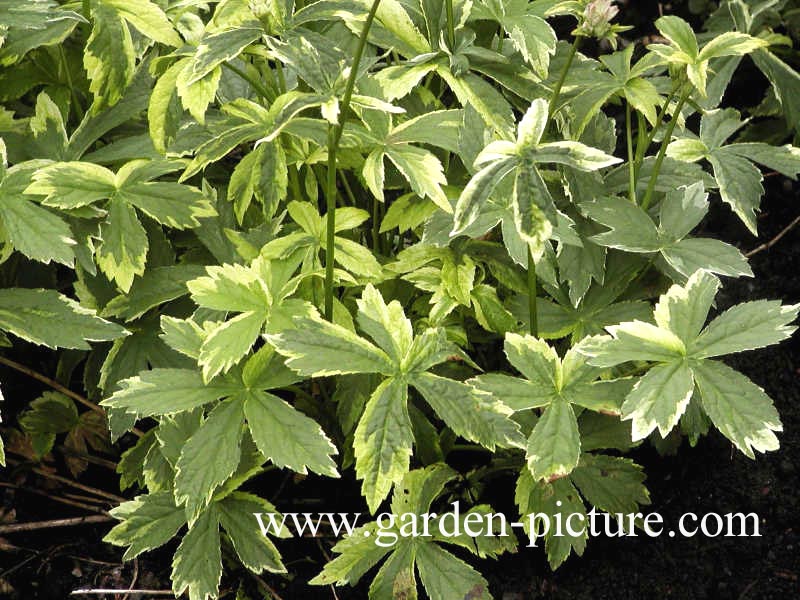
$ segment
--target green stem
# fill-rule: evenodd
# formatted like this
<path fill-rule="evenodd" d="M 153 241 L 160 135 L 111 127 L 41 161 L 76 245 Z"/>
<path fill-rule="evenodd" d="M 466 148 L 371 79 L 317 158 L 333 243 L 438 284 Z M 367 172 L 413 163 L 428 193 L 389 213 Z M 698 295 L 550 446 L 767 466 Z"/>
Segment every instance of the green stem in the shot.
<path fill-rule="evenodd" d="M 448 41 L 451 53 L 455 51 L 455 30 L 454 17 L 453 0 L 446 0 L 447 25 L 448 35 Z"/>
<path fill-rule="evenodd" d="M 285 93 L 287 89 L 285 78 L 282 65 L 280 61 L 276 61 L 276 67 L 277 75 L 279 90 L 281 94 Z"/>
<path fill-rule="evenodd" d="M 245 71 L 228 62 L 224 62 L 221 64 L 250 84 L 251 86 L 262 99 L 268 102 L 273 102 L 274 97 L 264 85 Z"/>
<path fill-rule="evenodd" d="M 79 100 L 77 93 L 77 89 L 73 82 L 70 70 L 70 65 L 67 59 L 63 44 L 59 44 L 58 47 L 61 61 L 61 65 L 64 70 L 67 85 L 70 91 L 75 114 L 79 122 L 82 121 L 85 115 Z"/>
<path fill-rule="evenodd" d="M 529 299 L 528 307 L 529 311 L 530 332 L 534 337 L 538 337 L 537 287 L 536 267 L 532 250 L 528 244 L 528 262 L 527 283 Z M 553 90 L 553 94 L 550 99 L 547 120 L 545 127 L 545 131 L 552 121 L 555 108 L 561 93 L 562 88 L 577 52 L 580 41 L 580 36 L 576 36 L 571 47 L 567 60 L 562 70 L 559 78 Z"/>
<path fill-rule="evenodd" d="M 299 171 L 296 165 L 290 165 L 287 170 L 289 183 L 292 193 L 294 197 L 293 199 L 299 202 L 304 200 L 299 181 Z"/>
<path fill-rule="evenodd" d="M 628 159 L 629 181 L 629 195 L 630 201 L 634 204 L 636 204 L 636 174 L 632 132 L 632 113 L 630 103 L 626 101 L 626 127 L 627 149 Z"/>
<path fill-rule="evenodd" d="M 561 93 L 562 88 L 565 82 L 572 64 L 577 53 L 581 38 L 580 36 L 576 36 L 571 47 L 565 64 L 562 70 L 559 78 L 553 90 L 553 93 L 549 102 L 547 122 L 545 129 L 549 126 L 553 118 L 556 106 Z"/>
<path fill-rule="evenodd" d="M 682 108 L 688 99 L 691 93 L 692 87 L 688 86 L 682 94 L 674 112 L 673 117 L 667 127 L 667 129 L 650 176 L 647 189 L 641 205 L 643 210 L 647 210 L 652 202 L 653 195 L 657 181 L 666 153 L 667 148 L 670 142 L 681 113 Z"/>
<path fill-rule="evenodd" d="M 650 134 L 646 137 L 646 141 L 638 146 L 637 145 L 636 164 L 636 171 L 637 175 L 645 156 L 647 150 L 653 142 L 655 136 L 658 130 L 661 126 L 668 111 L 670 105 L 674 99 L 675 95 L 680 88 L 680 84 L 674 86 L 662 107 L 657 115 L 656 121 Z"/>
<path fill-rule="evenodd" d="M 380 203 L 378 199 L 373 197 L 372 202 L 373 202 L 372 211 L 372 244 L 374 253 L 379 254 L 381 249 L 380 248 Z"/>
<path fill-rule="evenodd" d="M 362 55 L 365 48 L 369 32 L 381 0 L 374 0 L 359 38 L 340 107 L 337 125 L 330 124 L 328 128 L 328 166 L 326 191 L 327 217 L 325 268 L 325 316 L 328 321 L 332 320 L 333 314 L 333 284 L 335 224 L 337 159 L 338 146 L 344 129 Z"/>
<path fill-rule="evenodd" d="M 344 173 L 340 173 L 340 179 L 345 190 L 345 192 L 350 202 L 353 207 L 357 207 L 357 201 L 349 182 L 347 178 Z"/>
<path fill-rule="evenodd" d="M 527 280 L 529 299 L 529 310 L 530 332 L 534 337 L 538 337 L 538 323 L 537 300 L 537 285 L 536 266 L 530 245 L 528 245 L 528 263 Z"/>

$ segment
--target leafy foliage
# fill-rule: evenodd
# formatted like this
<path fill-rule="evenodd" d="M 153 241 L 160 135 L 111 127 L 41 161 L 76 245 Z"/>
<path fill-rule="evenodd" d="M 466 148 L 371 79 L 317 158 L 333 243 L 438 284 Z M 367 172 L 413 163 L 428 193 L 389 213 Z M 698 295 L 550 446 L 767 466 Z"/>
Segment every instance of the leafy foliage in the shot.
<path fill-rule="evenodd" d="M 723 356 L 781 342 L 791 336 L 799 308 L 764 299 L 738 304 L 707 321 L 723 277 L 753 277 L 746 255 L 729 243 L 698 235 L 712 204 L 721 199 L 755 235 L 765 172 L 794 179 L 799 173 L 800 75 L 792 68 L 791 39 L 774 29 L 788 20 L 781 2 L 724 0 L 699 33 L 675 14 L 656 20 L 660 41 L 644 46 L 620 39 L 628 28 L 612 2 L 377 0 L 166 2 L 154 0 L 0 2 L 0 347 L 23 355 L 30 344 L 57 350 L 59 386 L 81 371 L 89 411 L 59 391 L 43 393 L 20 414 L 17 425 L 34 458 L 46 456 L 62 438 L 73 475 L 86 469 L 86 455 L 126 446 L 118 461 L 120 487 L 133 497 L 111 511 L 117 523 L 105 537 L 130 558 L 173 541 L 172 590 L 193 600 L 217 598 L 225 568 L 286 574 L 278 545 L 288 529 L 259 534 L 253 513 L 278 513 L 267 470 L 284 470 L 296 477 L 338 478 L 353 469 L 369 512 L 424 513 L 462 499 L 470 504 L 461 519 L 493 511 L 480 495 L 491 471 L 511 470 L 518 483 L 512 493 L 528 535 L 542 537 L 553 569 L 586 548 L 587 536 L 558 536 L 526 518 L 533 513 L 633 512 L 650 501 L 642 467 L 623 455 L 636 445 L 684 434 L 692 444 L 715 428 L 746 456 L 779 449 L 780 415 L 761 388 L 723 362 Z M 332 547 L 336 555 L 311 583 L 352 586 L 374 568 L 370 599 L 417 598 L 419 582 L 431 598 L 491 598 L 486 581 L 463 557 L 493 558 L 517 548 L 514 536 L 406 538 L 397 523 L 382 535 L 399 535 L 392 547 L 374 544 L 379 522 L 364 524 Z M 744 56 L 766 75 L 766 96 L 757 108 L 721 106 Z M 452 458 L 464 449 L 488 457 L 485 468 Z M 576 23 L 568 41 L 555 35 L 554 16 Z"/>

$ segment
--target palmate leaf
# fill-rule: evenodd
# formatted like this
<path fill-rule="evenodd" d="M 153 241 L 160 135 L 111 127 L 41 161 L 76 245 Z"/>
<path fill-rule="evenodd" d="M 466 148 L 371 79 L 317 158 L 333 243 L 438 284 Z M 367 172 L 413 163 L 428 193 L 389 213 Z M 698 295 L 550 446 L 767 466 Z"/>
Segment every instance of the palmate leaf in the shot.
<path fill-rule="evenodd" d="M 305 474 L 308 469 L 329 476 L 337 476 L 336 466 L 330 456 L 337 451 L 320 427 L 314 421 L 266 390 L 291 384 L 296 380 L 275 358 L 271 351 L 262 351 L 250 357 L 240 372 L 204 384 L 199 373 L 192 369 L 155 369 L 121 382 L 121 389 L 101 404 L 142 416 L 178 414 L 204 405 L 215 404 L 204 423 L 183 442 L 176 465 L 175 496 L 177 503 L 186 505 L 187 519 L 192 522 L 210 501 L 218 487 L 231 476 L 239 464 L 245 422 L 260 453 L 279 467 L 287 467 Z M 212 463 L 208 463 L 207 448 L 216 444 L 224 440 L 225 450 L 215 454 Z M 158 388 L 170 381 L 171 390 L 167 394 Z"/>
<path fill-rule="evenodd" d="M 290 256 L 297 256 L 301 251 L 305 250 L 315 255 L 326 248 L 327 224 L 327 215 L 321 215 L 311 203 L 292 201 L 287 204 L 287 210 L 292 218 L 300 227 L 301 231 L 278 237 L 266 244 L 261 250 L 261 256 L 270 259 L 285 259 Z M 380 264 L 369 250 L 346 237 L 337 235 L 334 239 L 334 260 L 347 270 L 359 276 L 373 278 L 381 277 L 382 269 Z M 369 218 L 369 214 L 364 210 L 350 207 L 336 209 L 335 229 L 336 233 L 354 229 Z"/>
<path fill-rule="evenodd" d="M 719 240 L 687 237 L 689 232 L 697 226 L 708 211 L 708 195 L 704 193 L 702 181 L 668 193 L 661 206 L 659 226 L 655 224 L 649 215 L 638 206 L 618 197 L 609 197 L 581 205 L 581 209 L 592 219 L 609 228 L 609 231 L 592 236 L 591 240 L 597 244 L 630 252 L 660 255 L 678 279 L 687 278 L 693 273 L 700 269 L 727 276 L 754 276 L 746 259 L 738 249 Z"/>
<path fill-rule="evenodd" d="M 774 432 L 782 428 L 770 399 L 749 379 L 710 357 L 766 346 L 788 338 L 797 328 L 789 325 L 798 315 L 800 305 L 782 306 L 778 303 L 756 301 L 736 305 L 702 328 L 719 284 L 714 276 L 704 271 L 698 271 L 690 277 L 685 286 L 674 285 L 661 298 L 654 312 L 657 327 L 635 322 L 607 328 L 611 336 L 599 336 L 585 340 L 577 350 L 588 357 L 588 362 L 599 367 L 608 367 L 628 361 L 649 361 L 657 363 L 636 384 L 627 396 L 622 407 L 623 419 L 632 421 L 634 440 L 645 438 L 657 427 L 662 437 L 668 435 L 696 397 L 716 427 L 751 459 L 755 450 L 764 452 L 779 447 Z"/>
<path fill-rule="evenodd" d="M 543 411 L 528 439 L 526 452 L 529 471 L 535 480 L 555 480 L 566 476 L 577 466 L 581 451 L 581 440 L 573 404 L 597 411 L 619 415 L 623 399 L 630 390 L 630 380 L 596 381 L 600 370 L 587 366 L 584 358 L 573 349 L 568 352 L 563 359 L 545 342 L 529 335 L 523 336 L 508 332 L 505 339 L 505 354 L 509 361 L 526 379 L 518 378 L 503 374 L 481 375 L 468 381 L 474 387 L 489 394 L 516 412 L 542 407 Z"/>
<path fill-rule="evenodd" d="M 597 149 L 573 141 L 540 143 L 548 113 L 547 102 L 542 98 L 533 101 L 518 125 L 515 143 L 505 140 L 492 142 L 482 150 L 474 164 L 482 167 L 473 177 L 461 193 L 455 208 L 455 222 L 451 236 L 459 235 L 475 222 L 483 209 L 488 205 L 487 201 L 506 177 L 514 173 L 513 209 L 515 228 L 518 234 L 531 248 L 535 254 L 541 253 L 544 243 L 557 223 L 554 202 L 538 170 L 538 165 L 548 163 L 559 164 L 584 171 L 595 171 L 622 161 Z"/>
<path fill-rule="evenodd" d="M 369 600 L 388 600 L 399 597 L 413 598 L 417 596 L 416 572 L 429 597 L 441 600 L 449 599 L 455 591 L 459 597 L 489 599 L 488 584 L 478 572 L 444 548 L 441 544 L 456 544 L 481 557 L 498 555 L 513 548 L 508 542 L 496 537 L 446 537 L 439 534 L 440 514 L 430 525 L 430 536 L 412 538 L 402 535 L 399 522 L 387 530 L 384 526 L 379 532 L 377 522 L 368 523 L 354 530 L 352 534 L 339 541 L 332 550 L 338 555 L 310 582 L 315 585 L 346 584 L 355 585 L 364 574 L 388 556 L 376 575 L 369 590 Z M 446 485 L 456 478 L 456 472 L 442 462 L 409 472 L 394 487 L 391 509 L 394 514 L 421 514 L 430 512 L 433 502 L 443 494 Z M 376 543 L 380 535 L 397 535 L 397 542 L 388 548 Z M 490 514 L 491 507 L 483 505 L 471 508 L 469 513 Z M 461 514 L 461 531 L 466 514 Z"/>
<path fill-rule="evenodd" d="M 151 180 L 176 170 L 182 166 L 181 162 L 134 160 L 123 165 L 116 174 L 106 168 L 93 163 L 77 161 L 57 162 L 36 170 L 24 193 L 44 196 L 42 204 L 62 209 L 76 209 L 102 202 L 107 215 L 100 227 L 101 242 L 96 252 L 96 261 L 101 270 L 125 292 L 129 291 L 135 277 L 144 275 L 149 239 L 136 210 L 167 226 L 180 229 L 197 227 L 200 223 L 199 218 L 215 216 L 216 212 L 203 191 L 193 187 L 172 182 L 155 182 Z"/>
<path fill-rule="evenodd" d="M 508 409 L 461 382 L 426 373 L 459 350 L 446 340 L 441 330 L 431 329 L 413 338 L 401 307 L 396 300 L 387 304 L 380 293 L 371 285 L 367 285 L 359 305 L 358 321 L 382 349 L 344 327 L 324 321 L 319 317 L 294 319 L 295 328 L 267 336 L 267 340 L 287 359 L 287 366 L 305 376 L 315 376 L 376 373 L 384 377 L 370 397 L 355 430 L 354 446 L 357 473 L 362 482 L 362 492 L 372 513 L 376 510 L 391 488 L 407 472 L 414 439 L 408 404 L 408 385 L 416 388 L 428 402 L 439 417 L 458 434 L 491 448 L 521 446 L 522 442 L 517 425 L 508 418 Z"/>
<path fill-rule="evenodd" d="M 668 155 L 682 161 L 693 162 L 706 160 L 711 164 L 721 197 L 734 211 L 751 231 L 756 235 L 756 216 L 764 190 L 762 183 L 763 177 L 756 164 L 763 165 L 795 180 L 800 172 L 800 150 L 792 146 L 775 147 L 760 143 L 738 143 L 724 144 L 728 138 L 745 125 L 736 109 L 727 108 L 707 112 L 702 117 L 699 139 L 684 138 L 673 141 L 667 149 Z"/>
<path fill-rule="evenodd" d="M 670 15 L 659 18 L 655 24 L 659 31 L 671 44 L 670 46 L 662 44 L 650 44 L 647 49 L 661 57 L 667 64 L 684 67 L 689 80 L 702 96 L 706 96 L 709 63 L 712 59 L 729 56 L 743 56 L 769 45 L 765 40 L 753 37 L 745 33 L 733 32 L 722 33 L 700 48 L 695 34 L 690 25 L 680 17 Z"/>

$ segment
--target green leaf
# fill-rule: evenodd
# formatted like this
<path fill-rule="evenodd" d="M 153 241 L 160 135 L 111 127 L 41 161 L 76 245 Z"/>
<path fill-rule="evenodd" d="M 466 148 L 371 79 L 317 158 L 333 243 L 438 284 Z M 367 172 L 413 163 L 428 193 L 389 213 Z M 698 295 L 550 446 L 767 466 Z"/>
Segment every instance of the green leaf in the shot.
<path fill-rule="evenodd" d="M 49 289 L 8 288 L 0 290 L 0 329 L 6 330 L 25 340 L 52 348 L 60 347 L 87 350 L 91 348 L 87 341 L 110 341 L 128 334 L 126 330 L 120 326 L 97 317 L 94 311 L 82 307 L 75 301 Z"/>
<path fill-rule="evenodd" d="M 552 523 L 558 518 L 565 519 L 572 514 L 579 514 L 585 516 L 585 507 L 578 492 L 568 478 L 558 479 L 551 483 L 543 481 L 535 481 L 528 469 L 523 469 L 518 480 L 515 493 L 515 501 L 523 517 L 522 521 L 529 536 L 535 535 L 538 543 L 544 536 L 548 560 L 551 568 L 556 568 L 563 563 L 573 550 L 579 555 L 583 554 L 586 544 L 587 535 L 585 531 L 580 536 L 571 536 L 568 531 L 561 536 L 556 536 Z M 552 525 L 546 533 L 543 529 L 542 519 L 535 519 L 535 526 L 531 532 L 529 515 L 545 514 Z"/>
<path fill-rule="evenodd" d="M 505 338 L 504 351 L 510 363 L 534 385 L 551 394 L 560 387 L 559 375 L 560 367 L 560 361 L 557 354 L 546 342 L 529 335 L 522 336 L 514 333 L 508 333 Z"/>
<path fill-rule="evenodd" d="M 634 441 L 645 438 L 657 427 L 662 438 L 666 436 L 678 422 L 688 405 L 694 389 L 694 382 L 692 371 L 685 362 L 673 362 L 655 366 L 638 381 L 622 405 L 622 419 L 632 421 L 632 437 Z"/>
<path fill-rule="evenodd" d="M 797 318 L 800 305 L 783 305 L 778 301 L 759 300 L 736 305 L 729 309 L 712 321 L 689 347 L 690 354 L 695 357 L 702 358 L 712 357 L 755 349 L 774 344 L 789 338 L 798 328 L 788 325 Z"/>
<path fill-rule="evenodd" d="M 708 314 L 721 283 L 718 278 L 705 271 L 699 270 L 690 276 L 688 281 L 684 286 L 676 285 L 671 286 L 667 292 L 661 296 L 654 310 L 654 318 L 659 327 L 671 331 L 690 347 L 704 326 Z"/>
<path fill-rule="evenodd" d="M 17 165 L 10 168 L 0 180 L 0 223 L 13 247 L 29 258 L 45 263 L 53 261 L 72 267 L 74 261 L 74 252 L 76 244 L 73 233 L 67 223 L 60 217 L 30 201 L 23 193 L 38 165 L 34 162 Z M 0 160 L 4 168 L 6 161 Z M 42 232 L 47 232 L 46 238 Z"/>
<path fill-rule="evenodd" d="M 191 74 L 187 82 L 189 84 L 199 81 L 219 65 L 232 59 L 239 55 L 246 46 L 259 39 L 264 32 L 257 21 L 249 21 L 237 27 L 204 35 L 191 62 Z"/>
<path fill-rule="evenodd" d="M 347 536 L 338 541 L 331 549 L 339 555 L 327 563 L 322 571 L 309 582 L 313 585 L 337 585 L 356 584 L 364 574 L 380 561 L 384 556 L 392 551 L 392 547 L 385 547 L 375 543 L 375 536 L 378 530 L 378 522 L 373 522 L 354 530 L 352 535 Z"/>
<path fill-rule="evenodd" d="M 479 390 L 490 394 L 495 398 L 516 412 L 548 405 L 552 401 L 554 394 L 552 388 L 500 373 L 490 373 L 468 380 L 468 383 Z"/>
<path fill-rule="evenodd" d="M 271 299 L 268 293 L 255 270 L 242 265 L 234 264 L 213 265 L 206 268 L 207 275 L 188 282 L 187 286 L 193 299 L 199 306 L 213 310 L 243 312 L 254 311 L 264 311 L 269 304 Z"/>
<path fill-rule="evenodd" d="M 411 376 L 409 383 L 418 390 L 441 419 L 457 434 L 467 439 L 478 443 L 492 450 L 497 446 L 506 447 L 512 446 L 521 447 L 523 443 L 522 437 L 516 424 L 508 418 L 511 412 L 506 406 L 481 395 L 475 393 L 473 389 L 461 382 L 428 373 L 421 373 Z"/>
<path fill-rule="evenodd" d="M 581 209 L 592 219 L 608 227 L 611 231 L 593 236 L 591 240 L 604 246 L 634 252 L 658 252 L 662 246 L 658 230 L 649 215 L 639 207 L 626 200 L 615 197 L 608 197 L 597 201 L 581 204 Z"/>
<path fill-rule="evenodd" d="M 115 408 L 123 408 L 128 412 L 137 414 L 142 417 L 177 413 L 207 404 L 227 395 L 232 390 L 229 386 L 221 383 L 205 385 L 199 371 L 188 369 L 161 368 L 143 372 L 139 375 L 120 382 L 120 389 L 100 404 Z"/>
<path fill-rule="evenodd" d="M 727 202 L 755 236 L 757 232 L 756 215 L 764 189 L 762 185 L 762 176 L 758 168 L 753 165 L 750 161 L 727 150 L 718 150 L 707 158 L 713 167 L 715 177 L 719 186 L 719 191 L 723 201 Z"/>
<path fill-rule="evenodd" d="M 91 10 L 93 25 L 91 34 L 87 42 L 84 55 L 84 64 L 90 83 L 89 89 L 94 96 L 93 112 L 97 113 L 103 107 L 115 105 L 123 96 L 124 92 L 134 76 L 135 56 L 132 38 L 125 21 L 115 9 L 103 2 L 95 2 Z"/>
<path fill-rule="evenodd" d="M 264 315 L 257 312 L 244 312 L 220 324 L 212 330 L 203 343 L 198 358 L 198 363 L 202 368 L 204 381 L 208 382 L 220 373 L 226 373 L 248 353 L 262 331 L 264 322 Z"/>
<path fill-rule="evenodd" d="M 655 24 L 660 33 L 688 56 L 693 59 L 698 56 L 699 51 L 696 37 L 690 25 L 684 20 L 676 16 L 669 15 L 661 17 L 656 20 Z"/>
<path fill-rule="evenodd" d="M 127 321 L 136 320 L 149 310 L 164 303 L 181 297 L 188 293 L 186 286 L 188 281 L 201 276 L 204 272 L 203 266 L 195 265 L 189 265 L 177 264 L 177 265 L 149 268 L 145 273 L 143 277 L 135 279 L 128 294 L 120 294 L 108 302 L 103 310 L 103 316 L 115 316 Z"/>
<path fill-rule="evenodd" d="M 29 408 L 19 416 L 19 423 L 23 431 L 34 434 L 54 434 L 68 432 L 79 423 L 78 413 L 74 401 L 60 393 L 48 391 L 44 393 L 29 404 Z"/>
<path fill-rule="evenodd" d="M 747 262 L 747 258 L 735 247 L 716 239 L 706 238 L 683 239 L 671 247 L 662 250 L 662 255 L 669 265 L 686 278 L 700 269 L 704 269 L 717 274 L 735 277 L 742 276 L 752 277 L 753 273 Z"/>
<path fill-rule="evenodd" d="M 588 357 L 588 364 L 599 367 L 609 367 L 630 361 L 649 361 L 666 362 L 683 357 L 686 351 L 684 343 L 673 333 L 642 321 L 633 321 L 607 327 L 611 336 L 593 336 L 582 341 L 579 351 Z"/>
<path fill-rule="evenodd" d="M 600 510 L 613 514 L 631 514 L 637 512 L 640 505 L 650 504 L 649 494 L 644 484 L 645 476 L 641 466 L 629 459 L 599 454 L 583 454 L 579 465 L 572 473 L 570 477 L 586 500 Z"/>
<path fill-rule="evenodd" d="M 115 198 L 110 201 L 107 220 L 101 224 L 101 237 L 103 241 L 97 252 L 97 263 L 101 270 L 125 292 L 129 291 L 136 275 L 142 276 L 144 272 L 146 257 L 149 244 L 147 234 L 138 217 L 133 207 L 120 199 Z"/>
<path fill-rule="evenodd" d="M 474 175 L 462 191 L 455 208 L 454 227 L 450 235 L 458 235 L 475 222 L 479 215 L 482 207 L 494 190 L 505 177 L 516 168 L 516 161 L 511 157 L 490 162 Z"/>
<path fill-rule="evenodd" d="M 447 182 L 441 163 L 435 155 L 428 151 L 410 145 L 389 145 L 385 150 L 385 154 L 397 168 L 410 184 L 412 190 L 421 197 L 428 197 L 440 208 L 446 212 L 451 212 L 452 208 L 442 188 Z"/>
<path fill-rule="evenodd" d="M 124 556 L 124 560 L 131 560 L 143 552 L 162 546 L 177 535 L 178 531 L 186 522 L 184 511 L 176 506 L 171 492 L 163 491 L 138 496 L 133 500 L 125 502 L 110 510 L 112 516 L 122 522 L 114 526 L 102 540 L 117 546 L 128 546 Z"/>
<path fill-rule="evenodd" d="M 433 543 L 419 544 L 415 557 L 417 568 L 422 582 L 428 595 L 431 600 L 447 600 L 451 598 L 468 598 L 472 600 L 489 600 L 493 597 L 489 594 L 488 583 L 479 573 L 465 562 Z"/>
<path fill-rule="evenodd" d="M 369 283 L 364 289 L 361 298 L 357 300 L 358 312 L 356 319 L 359 327 L 373 339 L 378 346 L 386 352 L 393 361 L 399 363 L 410 350 L 413 339 L 413 333 L 411 321 L 406 316 L 400 303 L 396 299 L 387 305 L 379 291 Z"/>
<path fill-rule="evenodd" d="M 752 52 L 758 49 L 767 47 L 769 45 L 767 41 L 742 33 L 729 31 L 716 36 L 702 48 L 697 59 L 706 61 L 716 58 L 726 56 L 741 56 Z"/>
<path fill-rule="evenodd" d="M 287 331 L 267 337 L 280 353 L 287 357 L 287 366 L 306 376 L 317 377 L 342 374 L 373 373 L 393 374 L 396 368 L 393 362 L 384 352 L 367 341 L 341 326 L 330 323 L 319 318 L 309 318 L 301 317 L 294 320 L 297 329 Z"/>
<path fill-rule="evenodd" d="M 221 553 L 217 510 L 213 505 L 202 514 L 185 535 L 174 556 L 172 564 L 172 589 L 177 597 L 187 591 L 191 600 L 209 600 L 217 597 L 222 571 Z"/>
<path fill-rule="evenodd" d="M 774 433 L 783 429 L 777 412 L 772 402 L 763 390 L 743 375 L 721 362 L 706 360 L 692 366 L 696 382 L 701 395 L 703 408 L 717 428 L 741 451 L 750 458 L 754 458 L 754 451 L 765 452 L 778 449 L 779 443 Z"/>
<path fill-rule="evenodd" d="M 544 479 L 550 481 L 566 476 L 577 466 L 580 455 L 581 446 L 577 420 L 570 404 L 562 399 L 556 399 L 545 409 L 529 437 L 526 455 L 528 466 L 535 480 Z"/>
<path fill-rule="evenodd" d="M 575 141 L 560 141 L 540 145 L 530 150 L 531 158 L 538 163 L 551 163 L 560 164 L 584 171 L 594 171 L 620 163 L 622 160 L 597 149 Z"/>
<path fill-rule="evenodd" d="M 155 41 L 169 46 L 178 47 L 182 46 L 183 42 L 174 29 L 166 15 L 157 4 L 149 0 L 102 0 L 102 4 L 112 8 L 123 18 L 137 29 L 143 35 Z"/>
<path fill-rule="evenodd" d="M 123 199 L 163 225 L 178 229 L 194 228 L 200 225 L 199 218 L 212 217 L 217 215 L 216 211 L 201 190 L 190 186 L 171 182 L 146 182 L 126 185 L 117 193 L 116 198 Z"/>
<path fill-rule="evenodd" d="M 79 22 L 85 22 L 84 18 L 75 12 L 63 9 L 58 3 L 51 0 L 39 0 L 20 3 L 15 0 L 3 0 L 0 4 L 0 11 L 5 15 L 2 30 L 2 43 L 0 43 L 0 65 L 9 66 L 21 60 L 29 51 L 41 46 L 50 46 L 61 42 L 68 37 Z"/>
<path fill-rule="evenodd" d="M 235 492 L 215 504 L 217 509 L 220 523 L 227 533 L 239 559 L 248 569 L 257 574 L 266 570 L 273 573 L 286 573 L 286 568 L 282 562 L 281 555 L 272 541 L 253 526 L 252 521 L 254 513 L 271 513 L 276 514 L 276 519 L 280 519 L 274 506 L 265 500 L 251 494 L 243 492 Z"/>
<path fill-rule="evenodd" d="M 685 238 L 701 221 L 708 212 L 708 194 L 704 193 L 704 187 L 702 181 L 668 192 L 660 207 L 659 226 L 659 236 L 663 239 L 669 239 L 675 241 Z"/>
<path fill-rule="evenodd" d="M 338 478 L 336 466 L 330 455 L 338 453 L 335 447 L 317 423 L 274 395 L 258 391 L 251 391 L 245 398 L 244 410 L 252 436 L 262 454 L 280 468 L 287 467 L 299 473 L 306 474 L 308 469 L 320 474 Z"/>
<path fill-rule="evenodd" d="M 390 378 L 383 381 L 375 390 L 367 403 L 362 417 L 356 429 L 353 443 L 356 460 L 356 473 L 362 481 L 362 493 L 370 510 L 373 514 L 388 494 L 394 482 L 400 481 L 409 468 L 410 457 L 412 452 L 413 434 L 407 406 L 407 387 L 404 381 L 394 378 Z"/>
<path fill-rule="evenodd" d="M 185 505 L 187 519 L 191 524 L 208 504 L 218 486 L 231 476 L 239 464 L 241 453 L 241 440 L 244 421 L 243 404 L 239 398 L 231 398 L 217 405 L 209 414 L 205 421 L 183 446 L 180 456 L 176 464 L 175 487 L 174 493 L 176 502 L 180 505 Z M 215 448 L 210 457 L 208 452 L 209 448 Z"/>

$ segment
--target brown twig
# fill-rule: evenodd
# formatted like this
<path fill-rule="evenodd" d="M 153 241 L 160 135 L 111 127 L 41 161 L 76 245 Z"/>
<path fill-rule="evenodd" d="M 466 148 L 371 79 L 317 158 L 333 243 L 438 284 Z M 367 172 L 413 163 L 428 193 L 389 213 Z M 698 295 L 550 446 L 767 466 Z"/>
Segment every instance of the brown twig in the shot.
<path fill-rule="evenodd" d="M 6 366 L 24 374 L 45 384 L 57 391 L 65 395 L 95 412 L 105 415 L 105 410 L 100 406 L 81 395 L 69 389 L 55 380 L 13 360 L 0 356 L 0 363 Z M 134 427 L 131 431 L 136 435 L 140 437 L 145 434 Z"/>
<path fill-rule="evenodd" d="M 85 589 L 75 590 L 70 593 L 71 596 L 82 595 L 102 595 L 126 593 L 130 595 L 157 595 L 174 597 L 174 593 L 170 590 L 157 590 L 135 589 L 128 590 L 122 589 L 112 589 L 99 588 L 95 589 Z"/>
<path fill-rule="evenodd" d="M 69 486 L 108 500 L 111 500 L 115 503 L 121 503 L 126 501 L 126 499 L 111 493 L 79 483 L 73 480 L 66 478 L 37 467 L 32 467 L 31 471 L 43 477 L 62 483 Z M 20 465 L 24 463 L 14 459 L 8 458 L 8 463 L 14 465 Z"/>
<path fill-rule="evenodd" d="M 81 459 L 93 464 L 104 467 L 115 472 L 118 465 L 112 461 L 98 457 L 93 456 L 68 447 L 64 445 L 59 445 L 55 448 L 63 453 L 73 457 Z"/>
<path fill-rule="evenodd" d="M 82 404 L 88 408 L 101 414 L 105 414 L 105 412 L 101 407 L 79 394 L 62 385 L 57 381 L 46 376 L 26 366 L 0 355 L 0 363 L 41 382 L 61 393 Z"/>
<path fill-rule="evenodd" d="M 261 585 L 271 596 L 273 600 L 284 600 L 277 592 L 277 591 L 268 584 L 266 582 L 263 578 L 258 575 L 254 573 L 250 573 L 259 585 Z"/>
<path fill-rule="evenodd" d="M 59 527 L 74 526 L 85 524 L 107 522 L 113 520 L 111 516 L 98 515 L 93 516 L 88 516 L 72 518 L 33 522 L 22 523 L 0 526 L 0 535 L 9 533 L 13 533 L 23 531 L 29 531 Z"/>
<path fill-rule="evenodd" d="M 122 600 L 128 600 L 131 594 L 131 591 L 134 589 L 138 579 L 139 573 L 139 568 L 138 559 L 134 558 L 133 562 L 134 564 L 134 569 L 132 578 L 131 583 L 128 589 L 128 592 L 123 596 Z"/>
<path fill-rule="evenodd" d="M 4 482 L 0 482 L 0 487 L 7 487 L 21 490 L 33 494 L 45 497 L 56 502 L 97 513 L 107 515 L 107 511 L 92 505 L 87 504 L 71 499 L 53 495 L 35 489 Z"/>
<path fill-rule="evenodd" d="M 44 477 L 52 479 L 70 486 L 106 499 L 112 500 L 116 503 L 126 502 L 126 498 L 91 487 L 46 471 L 38 468 L 32 468 L 33 472 L 38 474 Z"/>
<path fill-rule="evenodd" d="M 800 222 L 800 215 L 791 222 L 773 238 L 750 251 L 744 254 L 748 258 L 760 252 L 770 248 L 776 244 Z"/>

